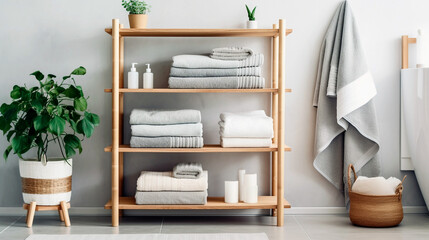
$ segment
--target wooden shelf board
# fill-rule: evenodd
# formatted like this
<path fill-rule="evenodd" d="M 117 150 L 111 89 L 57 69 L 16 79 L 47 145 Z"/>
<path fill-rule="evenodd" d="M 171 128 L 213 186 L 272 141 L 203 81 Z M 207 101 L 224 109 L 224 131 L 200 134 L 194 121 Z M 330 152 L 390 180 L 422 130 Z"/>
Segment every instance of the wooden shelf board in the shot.
<path fill-rule="evenodd" d="M 144 89 L 135 89 L 121 88 L 120 87 L 119 92 L 124 93 L 273 93 L 279 91 L 276 89 L 271 88 L 255 89 L 174 89 L 166 88 Z M 104 92 L 111 93 L 113 89 L 104 89 Z M 290 89 L 285 89 L 285 92 L 292 92 L 292 90 Z"/>
<path fill-rule="evenodd" d="M 159 153 L 205 153 L 228 152 L 273 152 L 278 150 L 276 146 L 267 147 L 247 148 L 224 148 L 219 145 L 206 145 L 202 148 L 133 148 L 128 145 L 119 145 L 119 152 L 131 152 L 138 153 L 136 152 Z M 106 152 L 111 152 L 113 147 L 109 146 L 103 149 Z M 291 151 L 291 147 L 285 146 L 285 151 Z"/>
<path fill-rule="evenodd" d="M 273 37 L 279 35 L 279 29 L 152 29 L 148 28 L 142 29 L 136 29 L 124 28 L 119 31 L 120 36 L 129 37 Z M 112 28 L 106 28 L 105 32 L 111 35 L 112 33 Z M 293 29 L 286 29 L 286 35 L 292 33 Z"/>
<path fill-rule="evenodd" d="M 277 197 L 273 196 L 259 196 L 258 203 L 244 203 L 242 202 L 234 204 L 225 203 L 223 197 L 209 197 L 206 205 L 136 205 L 134 197 L 120 197 L 119 202 L 119 209 L 163 209 L 167 210 L 180 209 L 186 209 L 190 210 L 197 209 L 277 209 Z M 112 207 L 111 200 L 105 205 L 105 209 L 111 209 Z M 284 208 L 290 208 L 291 206 L 285 198 L 284 203 Z"/>

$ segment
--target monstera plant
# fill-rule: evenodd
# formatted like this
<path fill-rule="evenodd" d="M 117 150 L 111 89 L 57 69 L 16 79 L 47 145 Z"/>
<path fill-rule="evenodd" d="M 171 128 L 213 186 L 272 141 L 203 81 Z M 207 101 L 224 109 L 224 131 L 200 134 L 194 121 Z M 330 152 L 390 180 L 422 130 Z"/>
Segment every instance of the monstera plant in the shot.
<path fill-rule="evenodd" d="M 10 144 L 6 149 L 3 156 L 6 160 L 12 152 L 20 158 L 20 169 L 23 186 L 24 201 L 28 203 L 32 201 L 37 201 L 39 205 L 50 205 L 57 204 L 57 199 L 48 203 L 44 202 L 47 198 L 37 199 L 37 195 L 43 195 L 30 188 L 30 192 L 24 192 L 25 178 L 41 180 L 52 179 L 49 174 L 54 172 L 55 178 L 70 178 L 70 192 L 65 188 L 49 191 L 58 195 L 71 192 L 71 157 L 82 152 L 82 139 L 91 137 L 95 128 L 100 122 L 98 115 L 88 111 L 87 97 L 85 96 L 81 86 L 77 85 L 75 77 L 85 75 L 87 70 L 83 67 L 74 69 L 70 74 L 59 79 L 53 74 L 44 75 L 39 70 L 29 75 L 34 76 L 36 85 L 32 87 L 15 85 L 10 94 L 12 103 L 3 103 L 0 108 L 0 127 Z M 50 146 L 56 146 L 61 154 L 61 158 L 48 158 L 47 153 Z M 37 149 L 37 156 L 32 159 L 24 159 L 23 155 L 33 148 Z M 35 168 L 39 169 L 36 177 L 31 175 Z M 48 176 L 42 176 L 40 172 L 46 172 Z M 64 172 L 65 176 L 61 177 L 59 172 Z M 64 200 L 70 201 L 70 196 Z M 34 185 L 34 182 L 28 184 Z"/>

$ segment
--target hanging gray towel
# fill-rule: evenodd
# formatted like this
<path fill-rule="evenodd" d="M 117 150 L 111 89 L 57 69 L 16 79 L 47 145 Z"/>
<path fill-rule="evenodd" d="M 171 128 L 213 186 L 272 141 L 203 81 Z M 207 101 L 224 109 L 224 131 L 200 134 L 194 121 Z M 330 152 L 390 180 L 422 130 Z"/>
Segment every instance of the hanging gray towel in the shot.
<path fill-rule="evenodd" d="M 367 66 L 362 44 L 361 45 L 355 19 L 348 2 L 343 2 L 337 10 L 327 30 L 321 49 L 314 95 L 313 105 L 317 110 L 314 152 L 315 150 L 314 168 L 338 189 L 345 192 L 345 201 L 348 206 L 348 191 L 346 181 L 347 166 L 352 163 L 359 174 L 367 176 L 376 176 L 380 174 L 380 162 L 376 155 L 379 150 L 379 141 L 375 107 L 372 100 L 376 93 L 374 82 Z"/>

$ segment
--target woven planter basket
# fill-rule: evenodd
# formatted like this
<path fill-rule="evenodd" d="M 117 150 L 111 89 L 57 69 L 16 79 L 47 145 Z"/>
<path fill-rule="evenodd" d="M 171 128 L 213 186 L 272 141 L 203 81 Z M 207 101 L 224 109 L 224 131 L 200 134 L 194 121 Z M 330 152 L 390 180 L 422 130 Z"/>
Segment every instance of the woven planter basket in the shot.
<path fill-rule="evenodd" d="M 72 159 L 68 159 L 68 163 L 62 160 L 52 159 L 48 161 L 45 167 L 40 161 L 30 160 L 19 160 L 19 167 L 21 178 L 23 199 L 25 203 L 29 204 L 34 201 L 38 205 L 59 205 L 61 201 L 69 202 L 71 197 L 72 175 Z"/>
<path fill-rule="evenodd" d="M 350 202 L 350 209 L 349 214 L 351 222 L 356 225 L 368 227 L 391 227 L 400 224 L 403 218 L 402 195 L 403 187 L 402 182 L 406 179 L 406 175 L 401 183 L 397 186 L 395 195 L 380 196 L 374 195 L 367 195 L 356 193 L 351 191 L 352 187 L 351 172 L 353 171 L 355 181 L 357 178 L 354 167 L 350 164 L 348 168 L 348 182 Z"/>

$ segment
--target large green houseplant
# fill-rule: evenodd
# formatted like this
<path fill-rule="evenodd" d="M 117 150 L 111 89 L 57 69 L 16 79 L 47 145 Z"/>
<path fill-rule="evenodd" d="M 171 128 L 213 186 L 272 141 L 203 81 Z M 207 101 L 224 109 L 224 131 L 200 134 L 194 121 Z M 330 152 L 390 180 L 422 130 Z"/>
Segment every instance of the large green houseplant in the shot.
<path fill-rule="evenodd" d="M 32 73 L 38 85 L 31 87 L 15 85 L 10 94 L 12 103 L 3 103 L 0 107 L 0 127 L 10 144 L 5 150 L 3 155 L 6 160 L 12 152 L 20 158 L 20 171 L 22 180 L 24 201 L 28 203 L 34 201 L 39 205 L 52 205 L 57 204 L 61 201 L 69 201 L 71 193 L 71 172 L 72 158 L 77 152 L 82 153 L 81 142 L 85 137 L 89 138 L 100 121 L 98 115 L 87 111 L 87 100 L 81 86 L 76 85 L 75 76 L 85 75 L 87 70 L 83 67 L 79 67 L 57 81 L 56 75 L 50 74 L 46 76 L 39 71 Z M 61 158 L 47 158 L 49 146 L 55 146 L 61 153 Z M 24 159 L 23 155 L 32 149 L 36 149 L 37 155 L 35 159 Z M 60 182 L 68 186 L 62 187 Z M 38 185 L 43 186 L 38 189 Z"/>

